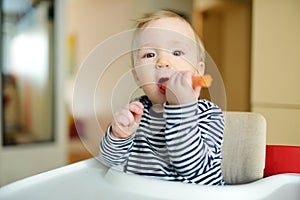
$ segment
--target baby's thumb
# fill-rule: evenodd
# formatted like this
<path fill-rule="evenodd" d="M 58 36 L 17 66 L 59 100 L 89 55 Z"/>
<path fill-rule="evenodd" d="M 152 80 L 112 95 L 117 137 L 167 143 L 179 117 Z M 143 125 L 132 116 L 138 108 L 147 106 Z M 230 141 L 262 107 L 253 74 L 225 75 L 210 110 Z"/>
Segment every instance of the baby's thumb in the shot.
<path fill-rule="evenodd" d="M 134 116 L 136 125 L 140 126 L 139 125 L 142 117 L 142 114 L 138 114 Z"/>

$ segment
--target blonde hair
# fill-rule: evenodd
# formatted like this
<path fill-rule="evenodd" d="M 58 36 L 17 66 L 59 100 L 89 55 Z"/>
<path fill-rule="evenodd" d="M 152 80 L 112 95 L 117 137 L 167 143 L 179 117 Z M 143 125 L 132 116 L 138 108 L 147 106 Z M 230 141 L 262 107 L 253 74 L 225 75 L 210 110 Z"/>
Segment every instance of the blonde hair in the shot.
<path fill-rule="evenodd" d="M 161 10 L 153 13 L 147 13 L 142 17 L 138 19 L 136 19 L 136 28 L 144 28 L 148 23 L 165 17 L 176 18 L 177 18 L 188 23 L 184 16 L 174 12 L 165 10 Z"/>
<path fill-rule="evenodd" d="M 193 31 L 194 32 L 195 40 L 197 44 L 198 56 L 198 60 L 204 62 L 205 60 L 205 50 L 200 38 L 199 37 L 194 29 L 191 24 L 184 15 L 178 13 L 173 11 L 165 10 L 161 10 L 156 12 L 151 13 L 147 13 L 142 17 L 135 20 L 136 24 L 135 27 L 136 29 L 134 34 L 134 38 L 136 37 L 138 30 L 145 28 L 149 23 L 160 19 L 168 17 L 169 18 L 176 18 L 181 20 L 189 25 Z M 132 62 L 134 65 L 134 56 L 132 52 Z"/>

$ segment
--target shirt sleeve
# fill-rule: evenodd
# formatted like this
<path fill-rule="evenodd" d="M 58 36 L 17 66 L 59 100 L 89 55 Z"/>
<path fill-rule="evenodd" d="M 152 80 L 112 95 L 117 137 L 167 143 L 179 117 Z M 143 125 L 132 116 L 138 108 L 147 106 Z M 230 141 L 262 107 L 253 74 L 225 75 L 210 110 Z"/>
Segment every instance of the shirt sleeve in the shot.
<path fill-rule="evenodd" d="M 196 102 L 191 104 L 181 105 L 165 105 L 165 109 L 164 116 L 166 120 L 166 128 L 165 132 L 167 145 L 171 163 L 179 174 L 189 179 L 195 179 L 195 177 L 199 176 L 214 168 L 217 164 L 220 169 L 221 157 L 221 148 L 223 140 L 224 121 L 223 114 L 220 108 L 210 102 L 199 100 L 199 104 Z"/>
<path fill-rule="evenodd" d="M 109 126 L 109 127 L 102 139 L 100 143 L 99 149 L 100 155 L 100 160 L 105 164 L 109 166 L 123 165 L 125 164 L 131 148 L 132 148 L 133 144 L 133 135 L 128 138 L 124 139 L 116 139 L 110 136 L 111 126 Z"/>

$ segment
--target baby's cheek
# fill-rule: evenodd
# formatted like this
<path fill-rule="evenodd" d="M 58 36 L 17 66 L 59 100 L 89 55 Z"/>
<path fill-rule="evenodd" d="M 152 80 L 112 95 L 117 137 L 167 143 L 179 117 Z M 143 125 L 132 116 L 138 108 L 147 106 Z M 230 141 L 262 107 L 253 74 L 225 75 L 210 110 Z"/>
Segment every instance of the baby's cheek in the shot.
<path fill-rule="evenodd" d="M 146 66 L 142 66 L 136 67 L 136 72 L 139 86 L 142 86 L 150 84 L 154 84 L 155 82 L 155 73 L 153 67 L 148 65 L 144 65 Z"/>
<path fill-rule="evenodd" d="M 197 59 L 194 57 L 192 57 L 189 55 L 184 57 L 179 61 L 178 62 L 178 63 L 185 68 L 187 68 L 185 69 L 192 72 L 196 72 L 197 70 Z"/>
<path fill-rule="evenodd" d="M 184 66 L 184 70 L 182 71 L 188 71 L 193 73 L 194 74 L 198 74 L 198 70 L 197 67 L 188 63 L 185 63 L 185 66 L 183 63 L 182 66 Z"/>

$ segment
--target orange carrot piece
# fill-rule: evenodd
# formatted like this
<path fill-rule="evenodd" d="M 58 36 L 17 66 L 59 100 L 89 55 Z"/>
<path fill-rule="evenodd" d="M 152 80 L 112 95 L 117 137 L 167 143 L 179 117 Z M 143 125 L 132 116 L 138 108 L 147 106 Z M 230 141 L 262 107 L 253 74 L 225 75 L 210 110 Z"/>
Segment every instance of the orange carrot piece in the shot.
<path fill-rule="evenodd" d="M 199 86 L 206 88 L 210 87 L 212 83 L 213 79 L 212 79 L 211 75 L 207 74 L 203 76 L 200 76 L 196 75 L 192 76 L 192 78 L 193 88 Z"/>
<path fill-rule="evenodd" d="M 167 84 L 168 81 L 166 81 L 161 84 L 161 88 L 164 90 L 166 90 Z"/>
<path fill-rule="evenodd" d="M 192 84 L 193 88 L 198 87 L 196 86 L 200 86 L 206 88 L 207 88 L 211 86 L 213 80 L 211 76 L 212 75 L 207 74 L 202 76 L 196 75 L 192 76 Z M 164 81 L 166 82 L 162 83 L 161 87 L 164 91 L 165 90 L 167 86 L 167 82 L 169 81 Z"/>

